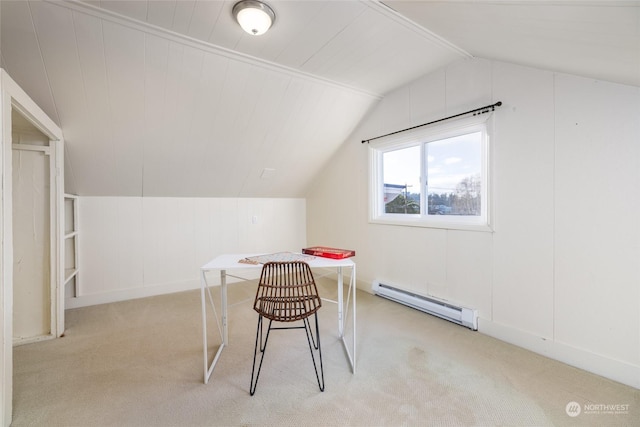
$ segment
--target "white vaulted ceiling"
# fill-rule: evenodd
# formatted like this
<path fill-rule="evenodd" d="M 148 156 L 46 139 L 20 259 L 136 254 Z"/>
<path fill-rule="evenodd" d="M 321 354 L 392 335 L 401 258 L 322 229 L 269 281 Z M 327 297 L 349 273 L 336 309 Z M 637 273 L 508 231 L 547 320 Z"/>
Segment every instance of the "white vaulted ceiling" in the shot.
<path fill-rule="evenodd" d="M 234 1 L 170 0 L 100 1 L 0 1 L 2 66 L 63 130 L 66 143 L 66 190 L 80 195 L 104 196 L 298 197 L 371 107 L 389 91 L 459 59 L 477 56 L 640 86 L 640 2 L 620 1 L 387 1 L 268 1 L 277 13 L 276 23 L 266 35 L 255 37 L 243 33 L 230 14 Z"/>
<path fill-rule="evenodd" d="M 387 3 L 397 11 L 459 46 L 476 57 L 481 57 L 636 86 L 640 86 L 640 1 L 523 0 L 472 1 L 418 1 L 392 0 Z"/>

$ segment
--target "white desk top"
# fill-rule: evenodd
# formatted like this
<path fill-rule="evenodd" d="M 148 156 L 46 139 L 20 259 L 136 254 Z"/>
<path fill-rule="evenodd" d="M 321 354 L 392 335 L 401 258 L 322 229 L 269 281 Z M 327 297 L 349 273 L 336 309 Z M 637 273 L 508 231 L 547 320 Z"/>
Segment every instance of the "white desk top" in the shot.
<path fill-rule="evenodd" d="M 261 269 L 264 264 L 254 264 L 240 263 L 239 261 L 245 258 L 265 254 L 222 254 L 213 259 L 201 267 L 201 271 L 220 270 L 247 269 Z M 333 259 L 315 256 L 310 259 L 304 260 L 313 268 L 349 267 L 353 267 L 355 264 L 352 259 L 348 258 L 342 259 Z"/>

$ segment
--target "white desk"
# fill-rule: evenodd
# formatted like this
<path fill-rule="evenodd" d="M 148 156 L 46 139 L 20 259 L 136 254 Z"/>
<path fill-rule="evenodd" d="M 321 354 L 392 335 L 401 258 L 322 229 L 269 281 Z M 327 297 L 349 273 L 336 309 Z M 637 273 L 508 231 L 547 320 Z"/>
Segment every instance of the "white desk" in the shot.
<path fill-rule="evenodd" d="M 227 286 L 226 277 L 228 276 L 243 280 L 250 280 L 248 279 L 227 273 L 227 271 L 262 269 L 262 264 L 253 265 L 238 262 L 239 260 L 258 254 L 225 254 L 217 257 L 201 267 L 201 292 L 204 357 L 204 382 L 207 383 L 219 358 L 224 347 L 228 345 Z M 337 270 L 338 302 L 322 298 L 326 301 L 336 303 L 338 307 L 338 336 L 342 342 L 353 373 L 356 369 L 356 265 L 350 258 L 339 260 L 320 257 L 316 257 L 305 261 L 313 268 L 333 268 Z M 206 272 L 220 270 L 221 313 L 222 327 L 220 331 L 222 338 L 222 342 L 210 366 L 208 362 L 206 299 L 207 295 L 220 330 L 220 325 L 211 294 L 210 286 L 207 281 Z M 351 352 L 345 338 L 345 318 L 349 308 L 349 299 L 351 299 L 352 308 L 353 330 L 352 337 Z M 346 301 L 343 295 L 343 267 L 351 267 L 351 273 Z"/>

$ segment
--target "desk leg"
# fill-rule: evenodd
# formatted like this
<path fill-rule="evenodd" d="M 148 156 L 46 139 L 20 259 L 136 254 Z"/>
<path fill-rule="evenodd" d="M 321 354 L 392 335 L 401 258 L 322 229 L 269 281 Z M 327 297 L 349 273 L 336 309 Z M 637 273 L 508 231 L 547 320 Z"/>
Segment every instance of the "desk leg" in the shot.
<path fill-rule="evenodd" d="M 337 270 L 338 274 L 338 333 L 339 337 L 342 341 L 343 345 L 352 369 L 352 373 L 356 373 L 356 285 L 356 275 L 355 264 L 352 269 L 347 296 L 347 308 L 345 305 L 343 294 L 344 289 L 343 268 L 339 266 Z M 348 308 L 349 298 L 351 298 L 352 305 L 351 309 L 352 315 L 352 332 L 353 336 L 351 350 L 350 350 L 345 337 L 345 307 L 348 314 Z"/>
<path fill-rule="evenodd" d="M 221 270 L 221 303 L 222 315 L 223 337 L 223 344 L 226 345 L 228 344 L 228 327 L 227 318 L 228 314 L 227 305 L 227 291 L 226 274 L 226 270 Z"/>
<path fill-rule="evenodd" d="M 338 279 L 338 284 L 337 282 L 338 290 L 338 335 L 342 340 L 344 337 L 344 330 L 343 307 L 344 302 L 343 299 L 343 271 L 342 267 L 337 267 Z"/>
<path fill-rule="evenodd" d="M 204 365 L 204 383 L 206 384 L 208 381 L 208 377 L 207 373 L 208 369 L 208 353 L 207 332 L 206 309 L 206 304 L 205 289 L 207 286 L 205 271 L 201 271 L 201 276 L 200 280 L 201 284 L 201 294 L 202 316 L 203 347 Z"/>
<path fill-rule="evenodd" d="M 352 267 L 352 272 L 350 280 L 350 288 L 352 291 L 352 305 L 353 327 L 353 348 L 352 369 L 352 373 L 355 374 L 356 370 L 356 289 L 356 266 L 355 263 Z"/>
<path fill-rule="evenodd" d="M 220 328 L 220 322 L 217 315 L 210 289 L 206 280 L 206 271 L 201 271 L 201 291 L 203 343 L 204 371 L 204 383 L 207 384 L 210 377 L 224 348 L 228 341 L 227 322 L 227 296 L 226 275 L 226 271 L 221 271 L 221 277 L 222 281 L 221 286 L 222 322 L 222 331 Z M 208 295 L 212 310 L 218 326 L 222 341 L 210 366 L 208 363 L 208 351 L 207 328 L 206 299 Z"/>

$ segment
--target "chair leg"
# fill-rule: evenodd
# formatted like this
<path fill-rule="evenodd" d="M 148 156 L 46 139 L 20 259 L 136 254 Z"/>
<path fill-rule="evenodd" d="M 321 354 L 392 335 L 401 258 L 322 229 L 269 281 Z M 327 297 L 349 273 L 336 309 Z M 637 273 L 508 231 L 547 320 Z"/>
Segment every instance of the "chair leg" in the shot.
<path fill-rule="evenodd" d="M 302 320 L 305 322 L 305 327 L 307 327 L 309 329 L 311 338 L 311 342 L 315 350 L 318 350 L 319 348 L 313 335 L 311 332 L 311 327 L 309 322 L 308 317 Z"/>
<path fill-rule="evenodd" d="M 314 313 L 315 327 L 315 338 L 308 318 L 304 319 L 304 326 L 293 328 L 295 329 L 304 327 L 306 334 L 318 385 L 321 392 L 323 392 L 325 387 L 323 364 L 318 320 L 317 313 Z M 255 344 L 250 389 L 250 395 L 254 395 L 265 354 L 269 336 L 272 326 L 272 321 L 270 319 L 266 335 L 263 342 L 263 316 L 259 316 L 258 321 Z M 320 369 L 318 373 L 317 363 L 314 354 L 314 349 L 318 351 Z M 262 353 L 257 371 L 256 370 L 256 364 L 258 349 Z M 291 329 L 289 328 L 274 328 L 277 329 Z"/>
<path fill-rule="evenodd" d="M 272 321 L 270 320 L 266 336 L 263 343 L 262 337 L 263 331 L 263 316 L 260 315 L 258 318 L 258 322 L 256 334 L 256 338 L 254 350 L 254 356 L 253 361 L 251 381 L 250 388 L 250 395 L 253 396 L 255 392 L 264 357 L 269 335 L 271 329 L 271 325 Z M 259 346 L 261 354 L 260 362 L 256 373 L 256 369 L 256 358 Z M 255 375 L 255 383 L 254 380 L 254 373 Z"/>
<path fill-rule="evenodd" d="M 309 347 L 316 376 L 320 391 L 323 392 L 325 387 L 322 354 L 320 342 L 319 326 L 318 324 L 317 313 L 314 313 L 315 321 L 316 336 L 316 340 L 312 345 L 313 336 L 310 325 L 307 319 L 305 319 L 305 329 L 307 336 Z M 318 351 L 319 357 L 320 371 L 320 375 L 319 375 L 314 355 L 314 348 Z"/>

